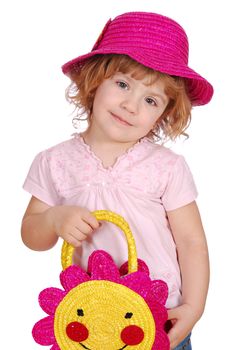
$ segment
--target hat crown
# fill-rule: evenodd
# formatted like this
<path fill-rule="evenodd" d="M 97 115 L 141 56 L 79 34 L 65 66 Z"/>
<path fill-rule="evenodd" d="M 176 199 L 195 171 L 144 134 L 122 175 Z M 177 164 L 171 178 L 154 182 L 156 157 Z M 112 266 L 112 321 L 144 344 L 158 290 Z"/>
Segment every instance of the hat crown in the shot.
<path fill-rule="evenodd" d="M 202 105 L 207 103 L 211 100 L 213 93 L 213 87 L 208 81 L 188 66 L 189 45 L 187 36 L 183 28 L 174 20 L 160 14 L 145 12 L 129 12 L 118 16 L 112 20 L 110 19 L 106 24 L 92 50 L 87 54 L 77 57 L 63 65 L 62 69 L 65 74 L 70 75 L 73 70 L 79 73 L 86 61 L 90 58 L 96 55 L 115 54 L 126 55 L 139 63 L 156 71 L 173 76 L 177 76 L 186 79 L 187 92 L 193 106 L 194 105 Z"/>
<path fill-rule="evenodd" d="M 186 34 L 182 27 L 177 22 L 167 17 L 155 13 L 137 12 L 129 12 L 116 17 L 113 21 L 109 20 L 103 30 L 92 50 L 102 49 L 105 50 L 113 49 L 113 47 L 121 52 L 122 47 L 126 53 L 128 49 L 133 53 L 134 47 L 137 48 L 137 52 L 142 51 L 142 54 L 146 53 L 148 55 L 156 55 L 162 59 L 166 58 L 166 59 L 186 65 L 188 64 L 188 39 Z"/>

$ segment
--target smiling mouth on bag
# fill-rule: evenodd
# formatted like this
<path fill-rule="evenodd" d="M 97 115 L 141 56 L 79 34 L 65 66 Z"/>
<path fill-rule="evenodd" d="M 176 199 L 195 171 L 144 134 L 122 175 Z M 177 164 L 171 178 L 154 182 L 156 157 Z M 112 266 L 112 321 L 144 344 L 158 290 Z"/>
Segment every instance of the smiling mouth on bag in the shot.
<path fill-rule="evenodd" d="M 83 348 L 89 350 L 93 350 L 89 348 L 84 345 L 85 344 L 79 343 Z M 121 348 L 116 350 L 122 350 L 126 348 L 127 346 L 127 344 L 126 344 Z"/>

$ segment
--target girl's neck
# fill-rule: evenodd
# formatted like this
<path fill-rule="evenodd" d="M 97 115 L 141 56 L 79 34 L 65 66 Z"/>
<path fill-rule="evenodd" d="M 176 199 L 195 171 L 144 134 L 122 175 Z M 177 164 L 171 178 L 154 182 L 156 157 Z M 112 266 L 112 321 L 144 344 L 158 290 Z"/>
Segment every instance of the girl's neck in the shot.
<path fill-rule="evenodd" d="M 123 153 L 130 148 L 137 142 L 133 141 L 123 142 L 114 140 L 107 135 L 98 130 L 93 130 L 93 128 L 88 128 L 86 131 L 81 134 L 84 140 L 90 147 L 95 148 L 103 148 L 110 149 L 114 152 L 118 152 Z"/>
<path fill-rule="evenodd" d="M 137 142 L 126 142 L 128 143 L 120 142 L 116 142 L 112 140 L 105 137 L 97 132 L 92 132 L 92 130 L 88 129 L 83 133 L 81 135 L 85 143 L 90 147 L 92 151 L 102 162 L 104 167 L 110 167 L 114 165 L 118 157 L 122 155 L 136 143 Z"/>

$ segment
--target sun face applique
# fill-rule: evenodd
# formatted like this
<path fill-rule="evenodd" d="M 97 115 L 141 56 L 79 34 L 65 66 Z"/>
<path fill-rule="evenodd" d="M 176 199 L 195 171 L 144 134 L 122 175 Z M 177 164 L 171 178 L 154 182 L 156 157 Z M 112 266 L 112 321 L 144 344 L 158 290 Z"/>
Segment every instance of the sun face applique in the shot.
<path fill-rule="evenodd" d="M 93 212 L 97 219 L 112 222 L 124 231 L 128 246 L 128 261 L 118 268 L 112 258 L 107 252 L 100 250 L 95 251 L 89 256 L 87 272 L 80 267 L 72 264 L 72 259 L 74 248 L 66 242 L 63 243 L 61 258 L 63 271 L 60 275 L 60 281 L 63 289 L 55 288 L 48 288 L 42 291 L 39 296 L 40 307 L 49 315 L 36 323 L 33 328 L 32 333 L 35 340 L 39 344 L 52 346 L 49 350 L 121 350 L 126 349 L 133 350 L 169 350 L 170 346 L 164 327 L 167 320 L 167 312 L 165 305 L 168 295 L 168 288 L 166 283 L 160 280 L 151 280 L 148 267 L 145 262 L 137 258 L 135 242 L 128 223 L 118 214 L 104 210 Z"/>
<path fill-rule="evenodd" d="M 52 350 L 120 350 L 125 349 L 134 350 L 169 350 L 169 341 L 164 329 L 164 325 L 167 319 L 167 312 L 165 306 L 168 291 L 167 286 L 163 281 L 150 279 L 146 264 L 142 260 L 137 271 L 123 276 L 121 276 L 123 269 L 118 269 L 110 255 L 104 251 L 98 250 L 89 256 L 88 272 L 75 265 L 69 266 L 60 275 L 60 280 L 64 290 L 56 288 L 48 288 L 42 291 L 39 296 L 39 302 L 42 309 L 49 315 L 36 323 L 33 328 L 32 334 L 36 342 L 42 345 L 50 345 Z"/>

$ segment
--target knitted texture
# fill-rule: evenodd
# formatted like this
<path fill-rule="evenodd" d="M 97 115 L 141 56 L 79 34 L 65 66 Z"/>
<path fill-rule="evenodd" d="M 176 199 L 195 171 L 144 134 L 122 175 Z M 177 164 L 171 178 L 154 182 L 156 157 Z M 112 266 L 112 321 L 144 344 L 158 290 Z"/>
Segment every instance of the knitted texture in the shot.
<path fill-rule="evenodd" d="M 87 272 L 76 265 L 68 265 L 60 275 L 60 281 L 63 289 L 50 287 L 42 291 L 39 296 L 39 302 L 42 309 L 49 315 L 36 323 L 33 328 L 32 334 L 36 342 L 42 345 L 50 345 L 52 350 L 75 350 L 80 349 L 113 350 L 126 348 L 140 350 L 169 350 L 169 340 L 164 330 L 164 326 L 167 319 L 167 312 L 165 305 L 168 294 L 168 289 L 166 283 L 160 280 L 151 280 L 147 266 L 143 261 L 137 259 L 137 270 L 129 273 L 131 263 L 125 263 L 119 270 L 111 256 L 103 250 L 97 250 L 90 255 Z M 98 219 L 102 218 L 114 222 L 119 220 L 121 229 L 129 230 L 123 219 L 115 214 L 104 211 L 93 212 Z M 130 237 L 130 250 L 132 249 L 131 232 L 126 235 L 127 241 Z M 67 247 L 63 245 L 63 250 L 72 253 Z M 135 264 L 135 257 L 133 257 L 133 264 Z M 65 253 L 63 252 L 62 261 Z"/>
<path fill-rule="evenodd" d="M 87 54 L 78 57 L 68 62 L 62 66 L 63 73 L 68 75 L 74 69 L 78 72 L 89 58 L 101 54 L 123 54 L 127 55 L 136 61 L 145 66 L 169 75 L 182 77 L 186 79 L 189 97 L 193 105 L 202 105 L 208 103 L 212 97 L 213 93 L 213 88 L 211 84 L 188 66 L 189 45 L 187 36 L 183 28 L 175 21 L 167 17 L 155 13 L 139 12 L 129 12 L 118 16 L 112 20 L 109 19 L 93 47 L 92 51 Z"/>

